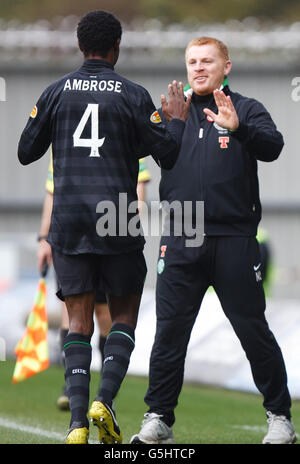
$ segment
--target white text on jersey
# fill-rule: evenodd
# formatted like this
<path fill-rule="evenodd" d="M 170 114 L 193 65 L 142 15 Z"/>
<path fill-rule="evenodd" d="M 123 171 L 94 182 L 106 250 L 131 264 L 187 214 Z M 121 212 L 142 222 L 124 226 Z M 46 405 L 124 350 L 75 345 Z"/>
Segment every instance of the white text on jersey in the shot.
<path fill-rule="evenodd" d="M 65 83 L 63 91 L 69 90 L 76 91 L 104 91 L 121 93 L 122 89 L 121 90 L 122 82 L 119 81 L 109 80 L 108 81 L 104 80 L 99 81 L 97 80 L 89 80 L 77 79 L 68 79 Z"/>

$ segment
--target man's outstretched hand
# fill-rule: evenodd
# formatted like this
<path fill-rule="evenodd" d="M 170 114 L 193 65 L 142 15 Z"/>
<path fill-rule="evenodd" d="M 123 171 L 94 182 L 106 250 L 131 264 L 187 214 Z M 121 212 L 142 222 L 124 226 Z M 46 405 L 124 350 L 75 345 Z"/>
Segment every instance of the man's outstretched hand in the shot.
<path fill-rule="evenodd" d="M 165 95 L 161 95 L 161 104 L 163 113 L 167 121 L 169 121 L 174 118 L 179 119 L 186 121 L 189 111 L 192 97 L 193 96 L 189 95 L 186 100 L 184 96 L 183 83 L 179 81 L 179 86 L 175 80 L 170 84 L 168 86 L 168 101 Z"/>
<path fill-rule="evenodd" d="M 206 115 L 212 118 L 214 122 L 216 122 L 219 126 L 231 131 L 235 131 L 239 125 L 239 119 L 233 104 L 231 100 L 230 96 L 226 96 L 223 91 L 219 90 L 215 90 L 213 93 L 218 110 L 218 114 L 215 114 L 214 112 L 207 108 L 203 110 Z"/>

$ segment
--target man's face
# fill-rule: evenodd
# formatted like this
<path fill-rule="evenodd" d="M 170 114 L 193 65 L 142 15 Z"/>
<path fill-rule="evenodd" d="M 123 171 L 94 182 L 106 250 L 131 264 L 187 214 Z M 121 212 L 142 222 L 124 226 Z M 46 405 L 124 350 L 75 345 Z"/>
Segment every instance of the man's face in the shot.
<path fill-rule="evenodd" d="M 225 60 L 218 48 L 212 44 L 208 44 L 199 46 L 195 45 L 190 47 L 186 54 L 186 62 L 188 82 L 195 93 L 199 95 L 207 95 L 213 92 L 214 90 L 219 88 L 223 81 L 225 75 L 228 75 L 231 69 L 231 62 Z"/>

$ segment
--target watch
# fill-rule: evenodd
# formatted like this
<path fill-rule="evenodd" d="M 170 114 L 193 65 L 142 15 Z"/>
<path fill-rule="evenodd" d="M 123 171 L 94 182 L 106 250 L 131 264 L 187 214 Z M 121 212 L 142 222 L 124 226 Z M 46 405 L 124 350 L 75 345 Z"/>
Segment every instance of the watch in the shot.
<path fill-rule="evenodd" d="M 43 240 L 47 239 L 48 235 L 38 235 L 37 240 L 39 243 L 42 239 Z"/>

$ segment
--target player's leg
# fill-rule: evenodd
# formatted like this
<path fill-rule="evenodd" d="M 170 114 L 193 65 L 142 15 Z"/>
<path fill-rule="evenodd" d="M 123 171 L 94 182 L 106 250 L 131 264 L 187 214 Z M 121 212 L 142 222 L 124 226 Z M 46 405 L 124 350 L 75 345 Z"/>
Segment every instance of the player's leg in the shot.
<path fill-rule="evenodd" d="M 107 338 L 104 349 L 104 360 L 99 391 L 90 409 L 89 413 L 90 417 L 99 430 L 99 439 L 100 443 L 122 443 L 122 436 L 116 418 L 113 402 L 120 388 L 128 369 L 131 354 L 135 346 L 135 329 L 138 311 L 140 303 L 141 295 L 128 295 L 119 297 L 111 296 L 108 297 L 113 324 Z"/>
<path fill-rule="evenodd" d="M 113 409 L 113 401 L 119 390 L 127 371 L 131 355 L 135 345 L 135 330 L 143 287 L 146 274 L 146 266 L 143 253 L 139 251 L 123 255 L 107 257 L 106 263 L 104 268 L 108 301 L 112 322 L 112 326 L 107 338 L 104 349 L 104 359 L 100 389 L 91 407 L 89 414 L 94 423 L 99 429 L 99 439 L 101 443 L 122 443 L 122 436 Z"/>
<path fill-rule="evenodd" d="M 103 366 L 104 356 L 104 348 L 107 337 L 112 325 L 110 311 L 107 302 L 105 293 L 101 290 L 98 289 L 95 294 L 95 315 L 98 325 L 100 334 L 99 335 L 99 341 L 98 345 L 101 357 L 101 370 Z"/>
<path fill-rule="evenodd" d="M 99 397 L 102 397 L 110 406 L 119 389 L 128 368 L 130 357 L 135 345 L 135 330 L 141 295 L 132 295 L 118 296 L 108 295 L 111 316 L 113 322 L 104 349 L 104 362 L 101 383 L 101 387 L 99 391 Z"/>
<path fill-rule="evenodd" d="M 53 249 L 53 261 L 59 284 L 58 296 L 65 301 L 68 313 L 69 323 L 69 332 L 65 340 L 64 350 L 65 354 L 65 378 L 70 405 L 71 415 L 69 432 L 65 443 L 87 443 L 89 423 L 88 424 L 87 413 L 89 401 L 89 390 L 91 355 L 91 347 L 90 342 L 94 327 L 93 324 L 95 277 L 94 272 L 94 257 L 90 255 L 62 255 Z"/>
<path fill-rule="evenodd" d="M 61 358 L 63 366 L 65 367 L 65 357 L 63 348 L 65 344 L 65 338 L 69 331 L 69 321 L 67 309 L 65 303 L 61 301 L 61 325 L 59 333 L 59 338 L 61 354 Z M 66 385 L 64 383 L 62 394 L 58 397 L 57 402 L 57 406 L 60 410 L 65 411 L 69 411 L 69 399 L 67 393 Z"/>
<path fill-rule="evenodd" d="M 149 409 L 145 416 L 140 432 L 131 438 L 131 443 L 167 443 L 173 440 L 172 426 L 175 421 L 174 409 L 177 405 L 183 382 L 185 358 L 190 335 L 204 295 L 209 285 L 207 272 L 209 268 L 206 264 L 205 256 L 206 244 L 200 249 L 185 249 L 184 238 L 178 237 L 171 240 L 161 239 L 161 252 L 159 257 L 156 293 L 156 309 L 157 321 L 155 338 L 151 353 L 149 376 L 149 384 L 145 399 Z"/>
<path fill-rule="evenodd" d="M 264 400 L 263 404 L 266 410 L 279 417 L 283 416 L 290 420 L 290 413 L 291 401 L 287 385 L 287 376 L 284 362 L 280 348 L 268 325 L 265 315 L 265 300 L 262 277 L 260 269 L 261 263 L 258 243 L 254 237 L 222 237 L 217 240 L 215 259 L 215 273 L 214 286 L 225 313 L 229 319 L 238 337 L 250 363 L 254 381 L 258 389 L 262 393 Z"/>
<path fill-rule="evenodd" d="M 87 414 L 89 403 L 89 388 L 90 378 L 91 350 L 90 342 L 93 329 L 94 292 L 81 294 L 72 296 L 66 296 L 65 299 L 69 317 L 70 325 L 70 330 L 65 340 L 64 353 L 65 351 L 65 377 L 71 412 L 70 429 L 66 443 L 73 443 L 73 437 L 74 433 L 78 434 L 79 430 L 71 434 L 76 429 L 81 429 L 84 435 L 89 426 Z"/>

